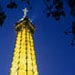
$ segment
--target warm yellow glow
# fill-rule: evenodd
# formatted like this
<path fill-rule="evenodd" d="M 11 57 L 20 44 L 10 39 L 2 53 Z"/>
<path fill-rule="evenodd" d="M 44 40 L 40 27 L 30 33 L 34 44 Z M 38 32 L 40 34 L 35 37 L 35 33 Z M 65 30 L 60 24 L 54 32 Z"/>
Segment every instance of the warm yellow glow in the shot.
<path fill-rule="evenodd" d="M 21 25 L 19 23 L 16 27 L 16 28 L 20 26 L 23 26 L 21 27 L 21 30 L 17 31 L 17 33 L 16 42 L 13 55 L 13 58 L 10 71 L 10 75 L 38 75 L 38 73 L 36 61 L 35 53 L 34 49 L 33 36 L 32 31 L 31 33 L 30 28 L 26 27 L 24 26 L 26 25 L 22 25 L 22 22 Z"/>

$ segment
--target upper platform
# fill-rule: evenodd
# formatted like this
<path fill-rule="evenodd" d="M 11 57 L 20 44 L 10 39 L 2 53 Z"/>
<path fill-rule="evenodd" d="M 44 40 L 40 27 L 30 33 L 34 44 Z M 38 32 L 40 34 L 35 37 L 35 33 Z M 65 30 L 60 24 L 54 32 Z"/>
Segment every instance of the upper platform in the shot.
<path fill-rule="evenodd" d="M 25 19 L 19 21 L 19 22 L 16 23 L 15 28 L 15 29 L 17 32 L 23 29 L 24 28 L 28 28 L 32 34 L 33 33 L 34 33 L 35 28 L 31 21 L 30 21 L 28 17 L 23 18 Z"/>

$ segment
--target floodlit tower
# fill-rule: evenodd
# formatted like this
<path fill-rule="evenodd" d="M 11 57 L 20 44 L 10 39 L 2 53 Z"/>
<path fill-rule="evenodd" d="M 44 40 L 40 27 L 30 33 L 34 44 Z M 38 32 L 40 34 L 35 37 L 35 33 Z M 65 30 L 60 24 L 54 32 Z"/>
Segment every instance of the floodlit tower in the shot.
<path fill-rule="evenodd" d="M 33 35 L 35 28 L 30 21 L 26 16 L 27 9 L 26 11 L 26 9 L 22 10 L 24 11 L 24 15 L 22 19 L 15 25 L 15 29 L 17 34 L 16 38 L 16 42 L 14 50 L 13 58 L 10 70 L 10 75 L 38 75 L 38 73 L 36 61 L 35 53 L 34 48 Z"/>

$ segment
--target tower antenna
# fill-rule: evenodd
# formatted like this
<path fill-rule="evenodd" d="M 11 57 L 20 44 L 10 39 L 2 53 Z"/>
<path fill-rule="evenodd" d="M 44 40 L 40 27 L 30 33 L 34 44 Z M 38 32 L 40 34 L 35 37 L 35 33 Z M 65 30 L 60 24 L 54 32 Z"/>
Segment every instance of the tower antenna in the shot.
<path fill-rule="evenodd" d="M 22 21 L 27 15 L 27 11 L 28 12 L 27 8 L 25 8 L 22 10 L 24 13 L 23 17 L 18 21 Z"/>
<path fill-rule="evenodd" d="M 27 16 L 27 12 L 28 12 L 27 8 L 24 8 L 23 10 L 24 14 L 23 18 L 25 18 Z"/>

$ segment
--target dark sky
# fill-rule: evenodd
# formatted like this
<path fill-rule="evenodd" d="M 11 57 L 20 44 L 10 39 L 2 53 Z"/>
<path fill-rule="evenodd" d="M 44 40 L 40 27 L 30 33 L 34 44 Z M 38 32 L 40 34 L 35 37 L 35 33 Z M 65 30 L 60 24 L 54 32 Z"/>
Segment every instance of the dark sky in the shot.
<path fill-rule="evenodd" d="M 33 24 L 35 25 L 36 29 L 34 35 L 35 52 L 36 52 L 37 63 L 39 72 L 39 75 L 75 75 L 75 46 L 72 47 L 70 44 L 71 43 L 72 35 L 66 36 L 65 34 L 64 36 L 64 32 L 67 28 L 71 29 L 71 24 L 73 19 L 68 12 L 70 12 L 70 11 L 69 7 L 65 4 L 64 6 L 66 14 L 66 17 L 60 17 L 62 18 L 58 21 L 57 21 L 53 18 L 52 17 L 46 18 L 45 14 L 42 13 L 43 9 L 44 11 L 45 6 L 42 1 L 43 0 L 31 0 L 32 10 L 29 10 L 28 15 L 30 19 L 31 19 Z M 0 27 L 0 75 L 9 75 L 10 68 L 12 59 L 13 53 L 16 37 L 16 33 L 14 28 L 16 23 L 17 22 L 22 18 L 23 14 L 22 8 L 23 10 L 25 7 L 29 8 L 29 7 L 24 1 L 23 4 L 20 0 L 16 0 L 18 5 L 19 5 L 17 9 L 8 9 L 7 10 L 6 5 L 9 1 L 10 0 L 3 0 L 1 3 L 1 4 L 3 7 L 3 9 L 6 13 L 7 17 L 3 25 L 3 27 Z"/>

